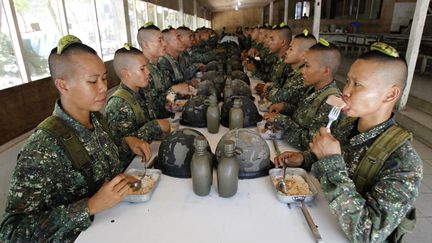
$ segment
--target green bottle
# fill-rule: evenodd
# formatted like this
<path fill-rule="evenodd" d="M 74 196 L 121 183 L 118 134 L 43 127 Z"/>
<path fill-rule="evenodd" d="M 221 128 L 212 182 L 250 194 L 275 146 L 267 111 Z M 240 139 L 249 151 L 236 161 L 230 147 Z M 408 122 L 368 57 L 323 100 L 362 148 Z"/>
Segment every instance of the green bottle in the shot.
<path fill-rule="evenodd" d="M 227 78 L 225 82 L 224 91 L 223 89 L 223 94 L 224 102 L 228 102 L 233 94 L 232 82 L 231 78 Z"/>
<path fill-rule="evenodd" d="M 218 105 L 217 98 L 214 96 L 209 96 L 209 99 L 207 100 L 208 106 L 206 114 L 207 128 L 208 132 L 214 134 L 218 133 L 220 124 L 220 113 Z"/>
<path fill-rule="evenodd" d="M 231 140 L 224 140 L 224 154 L 219 162 L 218 161 L 217 174 L 218 192 L 220 197 L 224 197 L 226 198 L 231 197 L 236 194 L 238 187 L 239 162 L 235 155 L 235 142 Z"/>
<path fill-rule="evenodd" d="M 207 150 L 208 144 L 206 139 L 202 136 L 195 137 L 194 143 L 195 151 L 192 157 L 191 164 L 191 171 L 193 186 L 193 190 L 196 195 L 201 196 L 205 196 L 209 194 L 212 182 L 212 170 L 211 155 Z"/>
<path fill-rule="evenodd" d="M 230 130 L 238 128 L 243 128 L 244 117 L 243 116 L 243 111 L 241 107 L 242 105 L 242 101 L 239 99 L 235 99 L 229 113 L 229 128 Z"/>

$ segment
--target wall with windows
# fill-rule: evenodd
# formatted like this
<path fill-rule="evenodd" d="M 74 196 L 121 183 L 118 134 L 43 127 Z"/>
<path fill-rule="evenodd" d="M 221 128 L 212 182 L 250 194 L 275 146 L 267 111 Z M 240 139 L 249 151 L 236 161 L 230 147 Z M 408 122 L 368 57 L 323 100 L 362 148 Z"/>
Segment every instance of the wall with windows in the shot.
<path fill-rule="evenodd" d="M 56 90 L 50 79 L 47 61 L 49 53 L 56 45 L 59 38 L 64 35 L 69 34 L 77 35 L 84 43 L 95 49 L 106 64 L 109 76 L 109 88 L 116 85 L 120 82 L 112 70 L 112 61 L 115 50 L 123 46 L 124 42 L 130 42 L 136 46 L 136 30 L 148 21 L 152 21 L 162 29 L 170 26 L 177 27 L 184 24 L 192 29 L 203 26 L 211 27 L 211 14 L 196 0 L 152 0 L 148 1 L 134 0 L 1 0 L 0 4 L 0 101 L 2 105 L 0 109 L 0 145 L 32 129 L 47 116 L 51 114 L 54 102 L 58 95 Z M 192 7 L 192 11 L 181 11 L 181 9 L 190 9 L 189 4 L 197 8 Z M 179 5 L 182 1 L 185 8 Z"/>
<path fill-rule="evenodd" d="M 359 31 L 365 33 L 389 33 L 392 21 L 395 2 L 416 1 L 414 0 L 322 0 L 321 15 L 321 24 L 320 28 L 321 32 L 326 32 L 330 30 L 330 25 L 334 24 L 339 28 L 345 28 L 353 22 L 358 22 L 360 25 Z M 311 29 L 314 12 L 314 1 L 310 0 L 289 0 L 288 9 L 288 23 L 293 29 L 294 33 L 300 32 L 306 28 Z M 273 10 L 272 23 L 269 23 L 269 5 L 264 7 L 264 18 L 262 24 L 268 23 L 273 25 L 282 22 L 284 19 L 283 11 L 284 7 L 284 0 L 276 0 L 273 4 Z"/>

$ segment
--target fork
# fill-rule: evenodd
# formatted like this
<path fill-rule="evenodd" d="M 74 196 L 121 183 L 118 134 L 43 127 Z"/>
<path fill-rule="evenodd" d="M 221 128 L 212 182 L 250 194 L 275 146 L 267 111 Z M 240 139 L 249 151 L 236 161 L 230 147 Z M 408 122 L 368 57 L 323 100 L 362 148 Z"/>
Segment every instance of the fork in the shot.
<path fill-rule="evenodd" d="M 330 129 L 332 122 L 334 122 L 338 117 L 340 113 L 341 109 L 335 106 L 333 106 L 328 116 L 329 120 L 327 125 L 326 127 L 329 132 L 330 130 Z"/>

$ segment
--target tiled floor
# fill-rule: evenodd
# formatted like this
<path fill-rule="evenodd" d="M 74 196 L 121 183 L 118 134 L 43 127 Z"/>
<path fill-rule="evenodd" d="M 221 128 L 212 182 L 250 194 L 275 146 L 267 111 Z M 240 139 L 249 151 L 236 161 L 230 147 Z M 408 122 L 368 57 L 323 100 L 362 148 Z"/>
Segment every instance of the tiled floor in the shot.
<path fill-rule="evenodd" d="M 408 235 L 406 239 L 409 243 L 426 242 L 431 242 L 432 236 L 432 149 L 415 140 L 413 144 L 415 148 L 420 155 L 423 160 L 423 178 L 419 196 L 415 204 L 417 209 L 417 221 L 416 228 L 413 233 Z"/>

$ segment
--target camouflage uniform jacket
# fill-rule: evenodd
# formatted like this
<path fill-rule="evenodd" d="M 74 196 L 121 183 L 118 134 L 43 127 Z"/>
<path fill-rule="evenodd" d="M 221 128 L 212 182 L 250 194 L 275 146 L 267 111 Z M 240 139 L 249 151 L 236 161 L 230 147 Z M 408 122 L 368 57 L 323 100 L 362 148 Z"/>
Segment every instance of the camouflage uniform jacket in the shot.
<path fill-rule="evenodd" d="M 0 228 L 0 242 L 73 242 L 80 232 L 88 228 L 92 222 L 87 205 L 90 192 L 85 178 L 78 170 L 74 169 L 61 144 L 53 137 L 42 130 L 37 130 L 28 140 L 21 151 L 13 174 L 11 179 L 6 208 Z M 63 111 L 58 102 L 55 106 L 53 115 L 61 118 L 76 131 L 77 136 L 88 152 L 91 159 L 91 167 L 93 171 L 93 179 L 98 186 L 111 179 L 122 171 L 122 165 L 119 159 L 118 149 L 107 133 L 102 128 L 101 123 L 96 119 L 95 115 L 91 114 L 91 119 L 94 129 L 87 129 Z"/>
<path fill-rule="evenodd" d="M 148 101 L 149 107 L 155 112 L 156 118 L 160 119 L 161 118 L 168 118 L 171 114 L 165 108 L 167 92 L 171 85 L 171 80 L 167 77 L 159 70 L 157 66 L 149 62 L 147 66 L 149 70 L 149 85 L 145 88 L 140 88 L 140 93 L 144 98 L 144 99 Z M 143 107 L 143 110 L 146 110 L 146 107 Z"/>
<path fill-rule="evenodd" d="M 297 148 L 301 150 L 305 150 L 309 147 L 309 143 L 320 127 L 326 126 L 328 119 L 328 115 L 332 107 L 323 100 L 314 117 L 308 117 L 308 113 L 310 112 L 310 108 L 316 98 L 327 89 L 334 87 L 335 88 L 337 87 L 335 81 L 332 81 L 331 83 L 319 90 L 315 91 L 314 87 L 310 87 L 305 93 L 304 99 L 300 101 L 298 108 L 294 112 L 292 116 L 278 114 L 275 119 L 275 124 L 277 128 L 283 130 L 284 134 L 283 135 L 285 141 Z M 309 124 L 305 124 L 307 119 L 311 120 Z M 336 120 L 333 124 L 337 124 Z"/>
<path fill-rule="evenodd" d="M 148 109 L 143 109 L 144 116 L 144 120 L 140 121 L 137 118 L 130 104 L 122 98 L 114 96 L 109 99 L 105 109 L 109 127 L 114 138 L 115 143 L 119 146 L 123 143 L 123 138 L 130 136 L 136 137 L 147 142 L 151 142 L 156 137 L 160 137 L 162 134 L 160 127 L 154 116 L 150 116 Z M 140 94 L 133 91 L 121 82 L 119 89 L 125 90 L 133 96 L 141 108 L 145 108 L 149 105 L 147 103 Z M 131 151 L 128 150 L 127 159 L 131 159 L 133 155 Z"/>
<path fill-rule="evenodd" d="M 203 43 L 204 44 L 202 44 L 198 46 L 193 46 L 193 47 L 189 49 L 189 53 L 192 59 L 192 62 L 195 63 L 202 63 L 206 64 L 209 62 L 217 59 L 216 57 L 216 53 L 211 49 Z"/>
<path fill-rule="evenodd" d="M 357 129 L 357 120 L 347 124 L 340 123 L 333 131 L 334 137 L 340 141 L 342 154 L 327 156 L 314 163 L 315 159 L 309 153 L 305 154 L 305 167 L 309 167 L 313 164 L 312 169 L 319 179 L 325 196 L 329 202 L 329 209 L 336 215 L 340 225 L 345 233 L 352 242 L 384 242 L 387 238 L 400 223 L 404 216 L 412 207 L 417 196 L 423 172 L 421 160 L 409 141 L 406 142 L 392 153 L 384 163 L 373 182 L 370 190 L 363 196 L 356 191 L 356 186 L 351 179 L 362 157 L 379 135 L 395 124 L 395 116 L 364 133 L 360 133 Z"/>
<path fill-rule="evenodd" d="M 183 51 L 179 56 L 179 65 L 182 72 L 185 80 L 191 80 L 199 69 L 199 63 L 194 63 L 192 62 L 192 58 L 189 51 Z"/>
<path fill-rule="evenodd" d="M 272 83 L 269 88 L 269 92 L 273 89 L 275 89 L 282 88 L 289 74 L 293 71 L 290 65 L 289 65 L 284 62 L 284 58 L 279 58 L 275 64 L 274 64 L 270 73 L 270 80 Z"/>
<path fill-rule="evenodd" d="M 262 81 L 267 82 L 271 81 L 271 77 L 274 64 L 275 65 L 279 58 L 277 54 L 269 52 L 268 48 L 264 48 L 260 53 L 260 58 L 261 60 L 259 65 L 256 64 L 256 76 L 262 80 Z"/>
<path fill-rule="evenodd" d="M 184 79 L 183 75 L 183 72 L 182 72 L 178 61 L 172 57 L 168 55 L 159 58 L 158 65 L 157 65 L 159 69 L 163 74 L 166 77 L 168 77 L 172 84 L 177 84 L 182 82 L 186 80 Z"/>
<path fill-rule="evenodd" d="M 278 88 L 271 86 L 269 92 L 268 96 L 268 100 L 274 103 L 278 103 L 283 102 L 285 107 L 286 112 L 293 111 L 297 108 L 298 104 L 303 97 L 306 90 L 304 86 L 303 77 L 302 73 L 300 69 L 294 70 L 290 73 L 289 73 L 287 78 L 283 86 L 283 87 Z"/>

